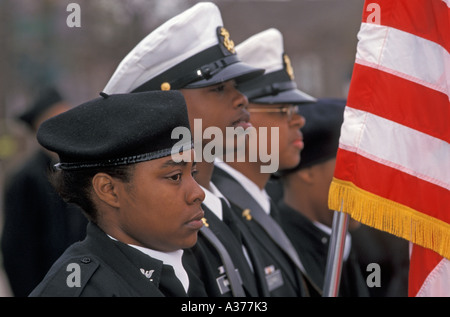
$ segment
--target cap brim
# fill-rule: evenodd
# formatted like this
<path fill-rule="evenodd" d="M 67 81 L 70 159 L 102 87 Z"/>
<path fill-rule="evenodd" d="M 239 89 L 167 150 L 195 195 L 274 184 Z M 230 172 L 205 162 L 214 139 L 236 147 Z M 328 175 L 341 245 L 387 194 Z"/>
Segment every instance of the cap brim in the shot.
<path fill-rule="evenodd" d="M 264 74 L 265 70 L 263 69 L 253 67 L 245 63 L 241 62 L 237 62 L 226 67 L 216 74 L 214 74 L 211 78 L 198 81 L 191 83 L 183 88 L 200 88 L 214 85 L 234 79 L 239 83 L 255 78 Z"/>
<path fill-rule="evenodd" d="M 300 104 L 316 102 L 317 99 L 301 91 L 296 89 L 291 89 L 293 90 L 288 90 L 280 92 L 275 95 L 271 95 L 255 98 L 248 100 L 252 103 L 271 104 Z"/>

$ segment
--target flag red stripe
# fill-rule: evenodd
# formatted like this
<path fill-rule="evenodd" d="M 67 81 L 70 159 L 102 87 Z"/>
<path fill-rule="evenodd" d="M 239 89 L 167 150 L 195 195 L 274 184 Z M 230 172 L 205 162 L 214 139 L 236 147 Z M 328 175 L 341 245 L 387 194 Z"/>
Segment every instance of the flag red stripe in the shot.
<path fill-rule="evenodd" d="M 374 11 L 366 10 L 368 3 L 376 3 L 380 5 L 380 20 L 381 25 L 389 26 L 421 37 L 437 43 L 450 52 L 450 22 L 449 18 L 450 14 L 450 8 L 441 0 L 412 0 L 404 1 L 379 0 L 375 1 L 366 1 L 366 5 L 362 17 L 362 22 L 371 22 L 370 14 Z"/>
<path fill-rule="evenodd" d="M 416 296 L 429 274 L 436 266 L 442 259 L 442 256 L 435 252 L 431 250 L 415 244 L 414 243 L 410 259 L 408 294 L 410 296 Z"/>
<path fill-rule="evenodd" d="M 348 98 L 347 105 L 353 108 L 369 112 L 440 139 L 450 143 L 450 127 L 448 123 L 448 118 L 450 118 L 450 102 L 447 95 L 421 85 L 385 72 L 366 66 L 355 63 L 354 67 L 352 81 Z M 377 87 L 377 92 L 373 93 L 374 87 Z"/>
<path fill-rule="evenodd" d="M 381 164 L 350 151 L 339 148 L 334 175 L 339 180 L 350 181 L 358 187 L 364 190 L 387 199 L 394 201 L 420 212 L 450 224 L 450 213 L 449 209 L 450 193 L 448 190 L 436 185 L 429 183 L 418 178 L 390 167 Z"/>
<path fill-rule="evenodd" d="M 363 26 L 359 35 L 364 37 L 360 41 L 347 103 L 349 107 L 366 112 L 385 119 L 388 126 L 395 126 L 392 122 L 400 124 L 399 128 L 416 136 L 418 140 L 436 141 L 437 148 L 444 150 L 439 166 L 431 166 L 427 160 L 423 162 L 425 171 L 442 172 L 448 165 L 447 149 L 450 142 L 450 129 L 446 122 L 450 116 L 450 93 L 448 85 L 448 67 L 450 47 L 450 15 L 449 0 L 365 0 L 362 18 Z M 379 143 L 366 139 L 361 148 L 352 148 L 360 143 L 356 134 L 354 143 L 345 143 L 343 138 L 338 153 L 334 175 L 336 179 L 330 192 L 330 205 L 337 206 L 346 194 L 350 200 L 348 213 L 360 216 L 370 225 L 395 232 L 405 238 L 433 249 L 440 253 L 448 255 L 448 225 L 450 221 L 450 193 L 448 189 L 407 173 L 410 169 L 403 169 L 404 164 L 385 166 L 383 160 L 373 161 L 380 156 L 369 155 L 375 150 L 366 147 L 376 143 L 376 151 L 382 154 Z M 441 263 L 442 255 L 414 244 L 410 265 L 409 284 L 409 296 L 421 295 L 432 296 L 433 292 L 442 292 L 442 288 L 428 288 L 443 275 L 443 271 L 432 271 Z M 398 158 L 407 158 L 398 162 L 409 162 L 417 158 L 409 153 L 399 153 Z M 367 192 L 347 191 L 349 185 L 338 180 L 347 181 Z M 408 210 L 389 204 L 390 200 L 412 209 L 410 224 Z M 426 146 L 423 141 L 415 147 L 418 153 Z M 379 32 L 369 32 L 371 28 L 385 31 L 385 37 Z M 348 123 L 357 124 L 359 116 L 353 118 Z M 368 131 L 370 137 L 384 134 Z M 379 28 L 371 24 L 378 23 L 388 28 Z M 438 273 L 432 281 L 427 278 Z M 352 131 L 353 126 L 349 126 L 345 131 Z M 424 283 L 428 284 L 426 288 L 421 290 Z M 422 138 L 421 132 L 429 136 Z M 370 193 L 382 198 L 371 197 Z M 385 155 L 390 158 L 398 155 Z M 388 152 L 393 149 L 387 145 Z M 369 115 L 363 118 L 375 118 Z M 433 217 L 435 221 L 425 216 Z"/>

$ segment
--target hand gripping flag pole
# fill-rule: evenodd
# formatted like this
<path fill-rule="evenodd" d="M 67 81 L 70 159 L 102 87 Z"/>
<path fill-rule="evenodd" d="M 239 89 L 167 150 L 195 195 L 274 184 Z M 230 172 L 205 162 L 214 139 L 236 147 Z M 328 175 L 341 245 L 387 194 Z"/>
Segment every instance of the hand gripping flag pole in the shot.
<path fill-rule="evenodd" d="M 342 212 L 343 205 L 343 201 L 342 199 L 340 210 L 340 212 L 334 211 L 331 236 L 326 267 L 323 291 L 323 297 L 337 297 L 338 295 L 341 275 L 342 270 L 343 256 L 348 225 L 348 214 Z"/>

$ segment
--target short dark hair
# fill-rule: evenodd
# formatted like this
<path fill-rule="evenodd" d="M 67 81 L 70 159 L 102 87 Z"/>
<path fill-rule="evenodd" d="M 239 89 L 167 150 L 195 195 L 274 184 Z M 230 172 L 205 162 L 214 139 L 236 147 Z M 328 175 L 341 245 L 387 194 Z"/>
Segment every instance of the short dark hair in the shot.
<path fill-rule="evenodd" d="M 81 207 L 86 217 L 91 221 L 95 223 L 97 222 L 97 210 L 91 196 L 92 192 L 92 180 L 95 175 L 99 173 L 104 173 L 125 183 L 129 183 L 131 181 L 134 171 L 135 164 L 129 165 L 122 165 L 111 167 L 105 167 L 77 170 L 53 170 L 49 172 L 49 177 L 50 181 L 64 201 L 75 204 Z"/>

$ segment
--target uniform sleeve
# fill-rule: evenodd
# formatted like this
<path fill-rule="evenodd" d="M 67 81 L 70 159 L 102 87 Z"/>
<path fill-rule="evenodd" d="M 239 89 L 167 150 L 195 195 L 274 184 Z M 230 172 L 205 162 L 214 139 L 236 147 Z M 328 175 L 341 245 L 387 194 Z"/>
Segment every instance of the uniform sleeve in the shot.
<path fill-rule="evenodd" d="M 99 261 L 92 257 L 86 256 L 79 256 L 57 261 L 41 283 L 31 292 L 30 297 L 80 297 L 84 296 L 88 297 L 103 296 L 108 296 L 101 290 L 105 287 L 96 287 L 92 280 L 95 273 L 99 267 Z"/>

